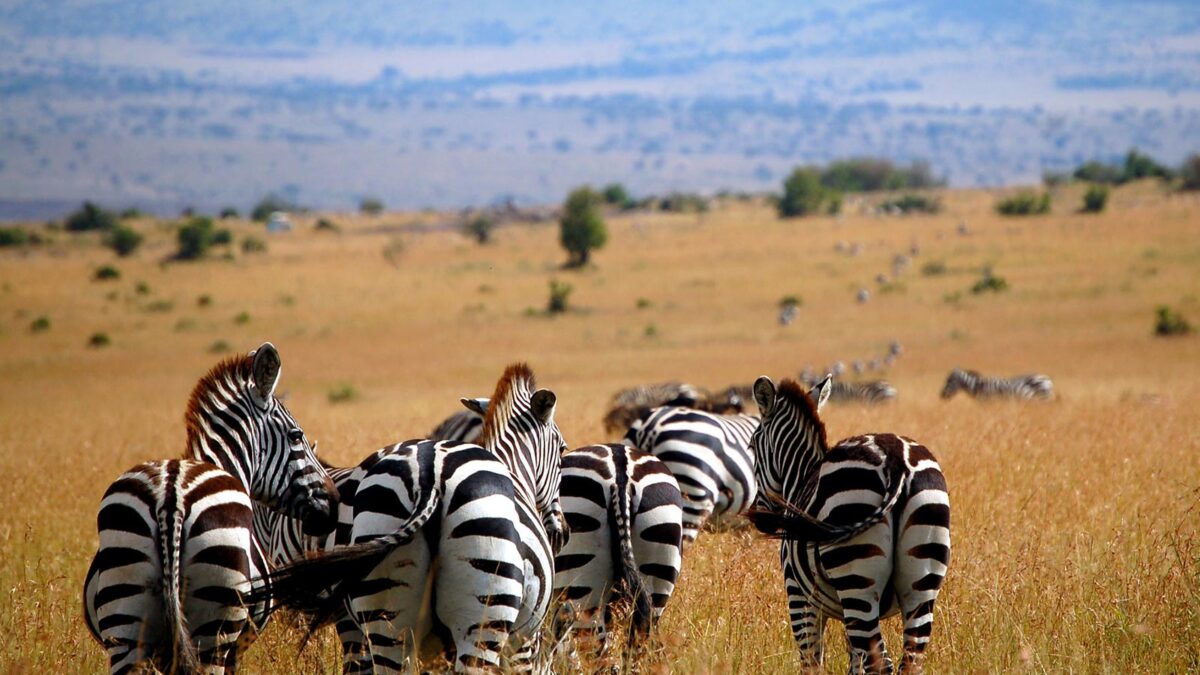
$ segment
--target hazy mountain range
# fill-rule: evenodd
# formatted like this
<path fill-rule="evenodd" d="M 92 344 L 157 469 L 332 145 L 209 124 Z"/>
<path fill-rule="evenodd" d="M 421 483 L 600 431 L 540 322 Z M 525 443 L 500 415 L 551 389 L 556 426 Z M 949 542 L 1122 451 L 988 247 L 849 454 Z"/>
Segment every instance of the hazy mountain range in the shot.
<path fill-rule="evenodd" d="M 220 0 L 192 3 L 112 1 L 0 2 L 0 217 L 51 217 L 84 198 L 169 212 L 189 204 L 208 211 L 228 204 L 243 208 L 272 191 L 312 207 L 346 208 L 368 193 L 395 207 L 458 207 L 511 197 L 520 202 L 556 202 L 575 183 L 624 181 L 633 193 L 775 188 L 790 166 L 856 155 L 927 160 L 954 185 L 989 185 L 1038 180 L 1043 170 L 1067 168 L 1089 158 L 1117 158 L 1134 145 L 1171 164 L 1200 149 L 1200 5 L 1194 2 L 842 2 L 434 3 Z"/>

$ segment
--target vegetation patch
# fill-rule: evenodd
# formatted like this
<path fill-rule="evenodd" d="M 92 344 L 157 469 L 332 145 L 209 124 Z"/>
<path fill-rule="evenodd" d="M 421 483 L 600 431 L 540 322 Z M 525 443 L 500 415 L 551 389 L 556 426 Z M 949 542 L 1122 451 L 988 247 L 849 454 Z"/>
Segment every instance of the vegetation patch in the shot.
<path fill-rule="evenodd" d="M 1024 190 L 1014 195 L 1000 200 L 995 205 L 996 213 L 1007 216 L 1021 216 L 1045 214 L 1050 212 L 1052 199 L 1049 193 L 1044 191 L 1040 193 L 1030 190 Z"/>
<path fill-rule="evenodd" d="M 1163 305 L 1157 307 L 1155 311 L 1155 320 L 1154 331 L 1155 335 L 1162 337 L 1179 336 L 1191 333 L 1192 329 L 1188 321 L 1176 310 L 1168 306 Z"/>
<path fill-rule="evenodd" d="M 352 385 L 348 383 L 342 383 L 332 388 L 327 392 L 327 396 L 329 403 L 334 404 L 345 403 L 354 401 L 359 398 L 359 394 L 356 388 Z"/>
<path fill-rule="evenodd" d="M 121 273 L 116 267 L 109 265 L 105 265 L 96 269 L 93 274 L 93 279 L 97 281 L 105 281 L 116 280 L 121 277 Z"/>

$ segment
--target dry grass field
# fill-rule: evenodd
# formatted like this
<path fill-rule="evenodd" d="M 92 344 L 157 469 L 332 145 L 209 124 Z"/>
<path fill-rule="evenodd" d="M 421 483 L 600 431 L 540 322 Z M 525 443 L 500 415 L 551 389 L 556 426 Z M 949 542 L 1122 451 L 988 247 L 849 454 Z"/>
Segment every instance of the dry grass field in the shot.
<path fill-rule="evenodd" d="M 929 445 L 943 464 L 952 497 L 954 558 L 938 607 L 928 667 L 935 672 L 1196 672 L 1200 667 L 1200 337 L 1154 338 L 1153 308 L 1165 303 L 1200 321 L 1200 200 L 1137 184 L 1118 189 L 1104 215 L 1075 215 L 1078 191 L 1066 189 L 1053 215 L 1003 219 L 992 214 L 993 192 L 947 191 L 945 212 L 933 216 L 820 218 L 783 222 L 764 205 L 726 201 L 704 216 L 634 214 L 610 218 L 610 242 L 585 272 L 563 272 L 555 226 L 507 226 L 484 248 L 453 231 L 416 231 L 421 214 L 342 218 L 342 234 L 316 232 L 304 217 L 295 233 L 268 237 L 269 252 L 187 264 L 161 264 L 174 248 L 171 230 L 143 221 L 148 243 L 130 259 L 119 259 L 87 235 L 23 252 L 0 252 L 0 570 L 0 670 L 11 672 L 100 672 L 105 660 L 81 623 L 80 585 L 95 544 L 95 508 L 116 474 L 137 462 L 182 453 L 184 404 L 194 382 L 216 361 L 215 342 L 243 351 L 269 339 L 282 351 L 288 405 L 330 462 L 351 463 L 383 444 L 425 434 L 466 395 L 487 395 L 507 362 L 526 359 L 559 398 L 559 423 L 572 446 L 605 440 L 600 421 L 609 395 L 621 386 L 675 378 L 715 388 L 765 375 L 792 378 L 803 365 L 877 356 L 896 338 L 906 351 L 885 376 L 900 390 L 897 403 L 881 407 L 829 406 L 825 418 L 831 439 L 869 431 L 903 432 Z M 736 531 L 704 535 L 686 559 L 677 596 L 667 610 L 653 667 L 674 672 L 786 672 L 796 670 L 775 543 Z M 1053 377 L 1059 399 L 1048 404 L 988 404 L 937 398 L 945 374 L 956 364 L 999 375 L 1041 371 Z M 297 657 L 298 633 L 276 621 L 248 655 L 248 672 L 337 672 L 335 639 L 327 634 Z M 892 292 L 881 292 L 873 279 L 915 241 L 921 250 Z M 542 315 L 551 277 L 573 284 L 573 311 L 555 318 Z M 987 263 L 1011 285 L 1006 293 L 975 295 L 968 291 Z M 833 624 L 827 634 L 827 669 L 846 670 L 844 638 Z M 781 328 L 776 305 L 785 294 L 804 297 L 797 323 Z M 93 270 L 106 263 L 120 267 L 119 281 L 92 281 Z M 856 258 L 834 251 L 838 240 L 865 246 Z M 898 622 L 886 623 L 893 654 L 899 651 Z M 331 403 L 329 392 L 349 387 L 357 396 Z M 108 333 L 111 346 L 88 347 L 95 332 Z M 922 274 L 931 260 L 945 263 L 945 274 Z M 32 333 L 30 323 L 44 314 L 50 330 Z M 874 292 L 861 306 L 853 298 L 860 285 Z M 235 224 L 238 240 L 259 227 Z"/>

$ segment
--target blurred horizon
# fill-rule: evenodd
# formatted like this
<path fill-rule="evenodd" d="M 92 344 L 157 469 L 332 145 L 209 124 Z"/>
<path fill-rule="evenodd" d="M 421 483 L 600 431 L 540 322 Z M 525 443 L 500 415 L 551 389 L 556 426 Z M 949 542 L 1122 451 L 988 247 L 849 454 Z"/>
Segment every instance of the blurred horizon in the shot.
<path fill-rule="evenodd" d="M 214 0 L 200 6 L 112 0 L 0 5 L 0 219 L 57 217 L 85 200 L 170 214 L 186 206 L 212 212 L 226 205 L 244 209 L 270 192 L 312 209 L 352 209 L 367 195 L 398 209 L 480 207 L 507 199 L 522 204 L 557 202 L 575 184 L 621 182 L 635 195 L 679 191 L 775 190 L 790 167 L 861 156 L 883 157 L 899 164 L 924 159 L 954 187 L 1037 183 L 1044 171 L 1066 171 L 1086 160 L 1116 161 L 1133 147 L 1173 166 L 1200 148 L 1200 9 L 1190 2 L 917 2 L 757 3 L 748 7 L 711 3 L 439 3 L 427 6 L 378 2 L 343 4 Z"/>

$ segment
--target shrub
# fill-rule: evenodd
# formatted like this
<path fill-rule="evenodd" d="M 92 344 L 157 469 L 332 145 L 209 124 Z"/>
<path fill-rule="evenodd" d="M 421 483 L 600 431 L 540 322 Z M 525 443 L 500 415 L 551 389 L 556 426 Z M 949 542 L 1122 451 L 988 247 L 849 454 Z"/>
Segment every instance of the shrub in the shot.
<path fill-rule="evenodd" d="M 1029 190 L 1023 190 L 1017 194 L 1001 200 L 996 204 L 995 209 L 999 214 L 1008 216 L 1021 215 L 1032 215 L 1049 213 L 1051 205 L 1051 197 L 1048 191 L 1039 193 Z"/>
<path fill-rule="evenodd" d="M 1110 189 L 1107 185 L 1099 184 L 1092 184 L 1086 192 L 1083 198 L 1083 204 L 1082 211 L 1086 213 L 1098 213 L 1103 211 L 1110 195 Z"/>
<path fill-rule="evenodd" d="M 1070 183 L 1072 179 L 1071 173 L 1048 170 L 1043 172 L 1042 177 L 1043 184 L 1049 188 L 1056 187 Z"/>
<path fill-rule="evenodd" d="M 218 236 L 211 218 L 206 216 L 196 216 L 180 227 L 177 234 L 179 248 L 175 257 L 181 260 L 196 260 L 206 255 L 211 246 L 215 244 Z M 227 229 L 220 232 L 228 232 Z"/>
<path fill-rule="evenodd" d="M 384 204 L 379 198 L 369 196 L 363 198 L 360 202 L 360 211 L 365 214 L 374 216 L 378 215 L 384 211 Z"/>
<path fill-rule="evenodd" d="M 1095 160 L 1091 160 L 1079 166 L 1073 173 L 1073 177 L 1077 180 L 1095 183 L 1118 184 L 1123 180 L 1123 170 L 1117 167 Z"/>
<path fill-rule="evenodd" d="M 329 403 L 333 404 L 349 402 L 356 400 L 359 395 L 357 391 L 353 385 L 347 383 L 343 383 L 336 386 L 328 391 L 327 395 Z"/>
<path fill-rule="evenodd" d="M 174 306 L 172 301 L 161 299 L 149 303 L 144 307 L 145 311 L 152 313 L 163 313 L 170 312 Z"/>
<path fill-rule="evenodd" d="M 782 309 L 791 306 L 799 307 L 803 305 L 803 299 L 797 295 L 786 295 L 780 299 L 778 306 Z"/>
<path fill-rule="evenodd" d="M 197 306 L 202 308 L 212 306 L 212 299 L 210 295 L 204 294 L 197 297 Z"/>
<path fill-rule="evenodd" d="M 548 314 L 554 314 L 566 312 L 568 308 L 568 299 L 573 289 L 572 285 L 551 279 L 549 283 L 549 298 L 547 308 Z"/>
<path fill-rule="evenodd" d="M 484 245 L 490 242 L 495 225 L 494 219 L 485 214 L 480 213 L 468 217 L 463 223 L 462 227 L 464 234 L 471 237 L 476 240 L 479 244 Z"/>
<path fill-rule="evenodd" d="M 119 217 L 121 220 L 134 219 L 140 218 L 146 215 L 146 214 L 136 207 L 128 207 L 119 212 Z"/>
<path fill-rule="evenodd" d="M 290 212 L 298 210 L 296 205 L 274 194 L 269 194 L 258 202 L 253 208 L 251 214 L 251 220 L 258 222 L 266 222 L 269 218 L 271 214 L 277 211 Z"/>
<path fill-rule="evenodd" d="M 784 193 L 778 204 L 779 217 L 788 218 L 817 214 L 824 208 L 834 213 L 840 208 L 841 198 L 839 193 L 823 185 L 820 172 L 816 167 L 798 167 L 784 180 Z"/>
<path fill-rule="evenodd" d="M 1130 150 L 1125 157 L 1122 178 L 1124 182 L 1146 178 L 1157 178 L 1168 179 L 1172 177 L 1172 173 L 1170 169 L 1160 164 L 1148 155 L 1141 153 L 1136 148 Z"/>
<path fill-rule="evenodd" d="M 933 177 L 931 167 L 928 162 L 918 160 L 913 162 L 906 168 L 897 167 L 889 160 L 881 158 L 860 157 L 832 162 L 821 174 L 821 182 L 825 187 L 842 192 L 856 192 L 904 189 L 919 189 L 939 186 L 940 181 Z"/>
<path fill-rule="evenodd" d="M 24 229 L 16 227 L 0 227 L 0 248 L 25 245 L 30 241 L 29 233 Z"/>
<path fill-rule="evenodd" d="M 30 332 L 35 333 L 45 332 L 50 329 L 51 325 L 50 319 L 46 315 L 41 315 L 34 319 L 31 323 L 29 327 Z"/>
<path fill-rule="evenodd" d="M 1156 315 L 1154 331 L 1155 335 L 1164 337 L 1184 335 L 1191 332 L 1191 326 L 1183 316 L 1177 311 L 1165 305 L 1156 308 Z"/>
<path fill-rule="evenodd" d="M 224 340 L 217 340 L 210 345 L 207 352 L 214 353 L 226 353 L 232 350 L 231 344 Z"/>
<path fill-rule="evenodd" d="M 219 212 L 219 219 L 223 220 L 230 219 L 235 219 L 239 218 L 239 212 L 235 207 L 223 207 Z"/>
<path fill-rule="evenodd" d="M 674 213 L 706 213 L 709 209 L 708 200 L 702 196 L 698 194 L 673 192 L 662 198 L 659 202 L 659 207 L 662 211 Z"/>
<path fill-rule="evenodd" d="M 234 317 L 234 322 L 239 325 L 244 325 L 250 323 L 251 317 L 248 312 L 242 311 Z"/>
<path fill-rule="evenodd" d="M 636 301 L 636 306 L 639 310 L 652 308 L 653 304 L 652 301 L 646 298 L 638 298 Z"/>
<path fill-rule="evenodd" d="M 611 183 L 603 188 L 602 194 L 605 203 L 624 209 L 628 209 L 633 207 L 635 203 L 621 183 Z"/>
<path fill-rule="evenodd" d="M 652 322 L 646 325 L 643 331 L 644 337 L 649 338 L 654 338 L 658 336 L 659 331 L 656 324 Z"/>
<path fill-rule="evenodd" d="M 101 281 L 116 280 L 120 278 L 120 271 L 116 268 L 110 265 L 106 265 L 94 270 L 93 279 L 97 281 Z"/>
<path fill-rule="evenodd" d="M 577 268 L 588 264 L 592 251 L 603 247 L 607 240 L 607 230 L 599 208 L 601 197 L 587 185 L 571 191 L 564 204 L 563 215 L 560 221 L 560 243 L 569 253 L 568 268 Z"/>
<path fill-rule="evenodd" d="M 104 209 L 89 201 L 85 201 L 81 208 L 69 215 L 65 222 L 66 230 L 74 232 L 101 230 L 109 230 L 116 226 L 118 221 L 116 215 Z"/>
<path fill-rule="evenodd" d="M 109 232 L 105 239 L 105 244 L 110 248 L 119 256 L 124 257 L 130 255 L 139 247 L 143 240 L 143 235 L 137 231 L 127 226 L 119 224 L 112 228 Z"/>
<path fill-rule="evenodd" d="M 904 214 L 917 212 L 935 214 L 941 211 L 942 205 L 939 198 L 911 193 L 907 193 L 898 197 L 883 201 L 880 205 L 880 209 L 891 210 L 897 210 Z"/>
<path fill-rule="evenodd" d="M 107 346 L 111 344 L 111 339 L 106 333 L 98 332 L 91 335 L 87 343 L 89 347 L 95 348 L 99 348 Z"/>
<path fill-rule="evenodd" d="M 135 286 L 135 292 L 139 295 L 149 295 L 151 291 L 150 287 L 147 283 L 143 281 L 138 281 Z"/>
<path fill-rule="evenodd" d="M 315 230 L 337 233 L 341 231 L 341 228 L 331 220 L 321 216 L 317 221 L 314 227 Z"/>
<path fill-rule="evenodd" d="M 1182 180 L 1181 188 L 1187 190 L 1200 190 L 1200 153 L 1189 155 L 1179 170 Z"/>
<path fill-rule="evenodd" d="M 996 293 L 1006 291 L 1009 287 L 1008 283 L 1003 277 L 995 276 L 990 269 L 985 269 L 981 278 L 971 287 L 971 293 L 976 295 L 989 292 Z"/>
<path fill-rule="evenodd" d="M 947 271 L 947 266 L 944 261 L 936 260 L 931 260 L 922 265 L 921 272 L 923 276 L 937 276 L 944 275 Z"/>
<path fill-rule="evenodd" d="M 267 245 L 265 241 L 253 236 L 247 236 L 242 240 L 241 249 L 244 254 L 266 253 L 267 249 Z"/>

